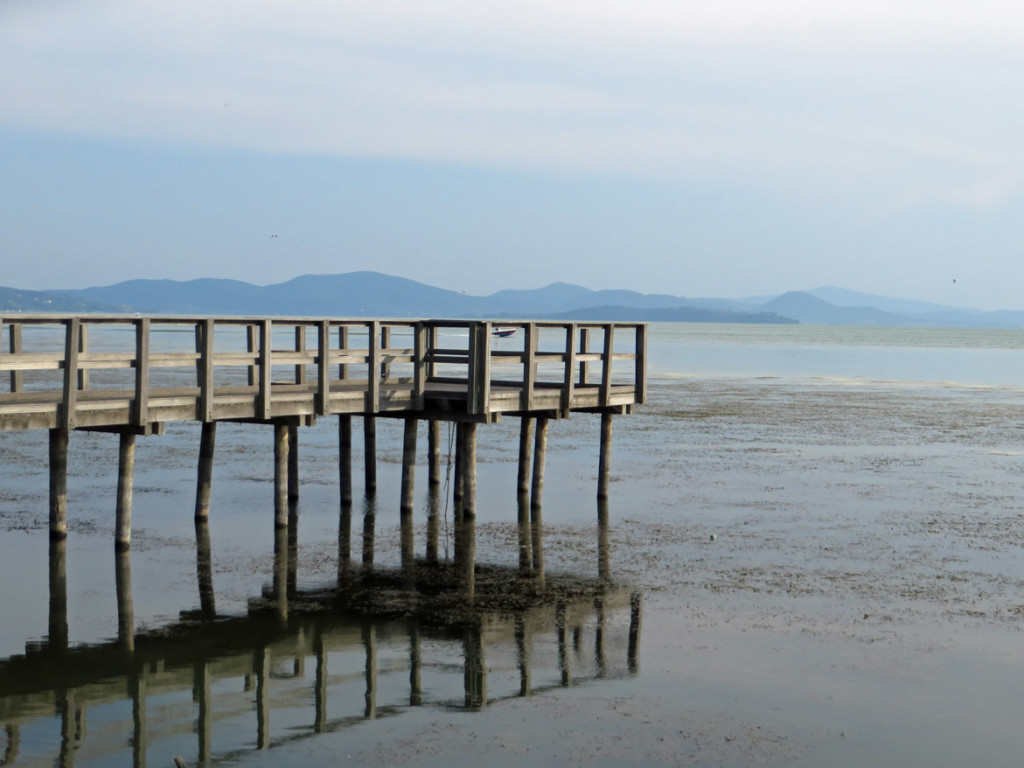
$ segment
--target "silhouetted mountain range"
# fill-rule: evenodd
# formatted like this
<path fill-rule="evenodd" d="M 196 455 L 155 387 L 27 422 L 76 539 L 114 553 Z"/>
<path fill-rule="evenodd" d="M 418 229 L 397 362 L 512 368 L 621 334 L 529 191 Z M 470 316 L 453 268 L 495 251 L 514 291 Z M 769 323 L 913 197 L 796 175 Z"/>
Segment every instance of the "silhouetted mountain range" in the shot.
<path fill-rule="evenodd" d="M 132 280 L 109 286 L 39 292 L 0 287 L 0 312 L 130 312 L 189 315 L 272 315 L 332 317 L 419 317 L 789 323 L 908 326 L 1024 327 L 1024 311 L 989 312 L 873 295 L 831 287 L 737 300 L 646 294 L 625 290 L 593 290 L 561 282 L 530 290 L 502 290 L 488 296 L 474 296 L 375 272 L 364 271 L 333 275 L 304 275 L 279 284 L 260 286 L 228 279 L 166 280 Z"/>

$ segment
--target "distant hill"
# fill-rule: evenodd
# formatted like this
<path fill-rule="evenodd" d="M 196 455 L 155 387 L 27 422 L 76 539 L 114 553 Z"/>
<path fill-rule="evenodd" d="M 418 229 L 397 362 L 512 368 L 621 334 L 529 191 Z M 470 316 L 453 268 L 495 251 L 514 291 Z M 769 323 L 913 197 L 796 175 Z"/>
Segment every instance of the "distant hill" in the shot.
<path fill-rule="evenodd" d="M 406 279 L 368 271 L 331 275 L 303 275 L 286 282 L 263 287 L 232 280 L 202 279 L 182 282 L 166 280 L 133 280 L 109 286 L 61 291 L 64 295 L 78 299 L 115 303 L 144 313 L 364 317 L 547 318 L 570 312 L 587 319 L 610 319 L 610 313 L 636 321 L 671 320 L 697 322 L 795 322 L 777 314 L 753 311 L 728 300 L 699 300 L 621 290 L 594 291 L 580 286 L 558 283 L 532 290 L 504 290 L 482 297 L 430 286 Z"/>
<path fill-rule="evenodd" d="M 1024 328 L 1024 311 L 986 311 L 953 307 L 932 303 L 879 296 L 833 287 L 786 293 L 761 304 L 762 309 L 772 310 L 807 323 L 837 325 L 939 326 L 958 327 L 993 327 Z"/>
<path fill-rule="evenodd" d="M 985 313 L 979 310 L 959 309 L 934 303 L 880 296 L 831 286 L 825 286 L 820 288 L 801 291 L 839 307 L 867 307 L 904 315 L 939 315 L 950 312 L 965 313 L 980 315 Z"/>
<path fill-rule="evenodd" d="M 488 296 L 476 296 L 370 271 L 330 275 L 305 275 L 267 287 L 228 279 L 167 280 L 131 280 L 113 285 L 80 289 L 37 291 L 0 288 L 0 312 L 141 312 L 154 314 L 349 317 L 418 317 L 611 320 L 646 321 L 840 324 L 852 325 L 995 327 L 1024 328 L 1024 312 L 1009 311 L 987 312 L 862 293 L 831 286 L 746 299 L 696 298 L 613 289 L 596 291 L 562 282 L 534 289 L 501 290 Z"/>
<path fill-rule="evenodd" d="M 762 305 L 764 310 L 795 318 L 802 322 L 817 324 L 867 325 L 901 325 L 904 318 L 899 315 L 870 307 L 839 307 L 803 292 L 788 292 Z"/>

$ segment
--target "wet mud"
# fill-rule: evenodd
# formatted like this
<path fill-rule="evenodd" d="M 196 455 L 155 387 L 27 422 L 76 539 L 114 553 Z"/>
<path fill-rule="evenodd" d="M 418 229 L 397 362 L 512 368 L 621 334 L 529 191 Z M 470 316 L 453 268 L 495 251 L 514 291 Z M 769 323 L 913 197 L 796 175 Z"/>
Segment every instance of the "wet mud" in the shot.
<path fill-rule="evenodd" d="M 1016 721 L 1024 679 L 1020 640 L 1024 624 L 1024 389 L 820 380 L 668 378 L 651 380 L 651 403 L 616 424 L 608 529 L 599 531 L 595 501 L 597 424 L 581 417 L 551 425 L 543 547 L 550 594 L 517 576 L 519 545 L 515 495 L 515 424 L 496 425 L 481 435 L 480 518 L 476 527 L 478 610 L 498 610 L 498 594 L 514 611 L 576 599 L 592 607 L 598 585 L 610 583 L 643 595 L 643 627 L 633 673 L 601 677 L 587 650 L 577 655 L 585 674 L 563 686 L 556 653 L 547 663 L 550 683 L 538 696 L 516 696 L 515 666 L 497 662 L 507 650 L 485 657 L 508 691 L 479 708 L 405 708 L 400 717 L 365 718 L 361 709 L 314 738 L 279 739 L 265 752 L 244 740 L 221 756 L 232 765 L 448 765 L 476 760 L 512 766 L 560 762 L 583 765 L 1016 765 L 1023 746 Z M 169 442 L 179 456 L 147 460 L 141 443 L 133 565 L 136 625 L 157 630 L 197 607 L 189 473 L 198 443 L 184 432 Z M 271 593 L 274 567 L 266 452 L 247 435 L 224 430 L 215 470 L 211 573 L 220 615 L 245 613 L 257 592 Z M 71 526 L 68 605 L 72 644 L 111 637 L 112 576 L 83 577 L 110 559 L 110 445 L 92 437 L 72 446 Z M 397 621 L 425 607 L 452 625 L 467 619 L 464 603 L 427 590 L 412 605 L 399 567 L 398 497 L 389 495 L 386 466 L 400 454 L 400 437 L 383 429 L 381 494 L 373 508 L 375 572 L 368 582 L 353 567 L 346 591 L 364 612 L 376 604 L 384 620 Z M 339 530 L 331 432 L 303 443 L 303 491 L 296 556 L 297 588 L 310 596 L 337 585 Z M 43 612 L 11 607 L 15 592 L 4 593 L 4 610 L 24 627 L 0 633 L 8 648 L 45 635 L 45 492 L 37 448 L 23 440 L 4 443 L 5 458 L 20 469 L 0 495 L 0 523 L 10 554 L 16 540 L 35 549 Z M 352 519 L 351 551 L 358 562 L 366 510 L 357 503 Z M 441 518 L 441 561 L 454 551 L 452 511 Z M 421 547 L 427 533 L 423 504 L 417 507 L 416 543 Z M 461 672 L 465 648 L 446 656 Z M 105 626 L 84 614 L 103 606 Z M 301 615 L 305 601 L 292 600 L 289 608 Z M 462 701 L 461 689 L 438 700 Z M 604 556 L 611 579 L 599 579 Z"/>

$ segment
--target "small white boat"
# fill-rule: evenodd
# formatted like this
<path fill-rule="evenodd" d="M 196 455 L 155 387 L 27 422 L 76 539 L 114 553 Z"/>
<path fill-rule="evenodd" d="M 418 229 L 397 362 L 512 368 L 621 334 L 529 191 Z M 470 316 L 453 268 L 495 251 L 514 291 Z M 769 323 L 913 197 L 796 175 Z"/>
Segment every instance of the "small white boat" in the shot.
<path fill-rule="evenodd" d="M 511 336 L 515 334 L 517 329 L 515 328 L 499 328 L 497 327 L 492 329 L 492 336 L 499 337 L 507 337 Z"/>

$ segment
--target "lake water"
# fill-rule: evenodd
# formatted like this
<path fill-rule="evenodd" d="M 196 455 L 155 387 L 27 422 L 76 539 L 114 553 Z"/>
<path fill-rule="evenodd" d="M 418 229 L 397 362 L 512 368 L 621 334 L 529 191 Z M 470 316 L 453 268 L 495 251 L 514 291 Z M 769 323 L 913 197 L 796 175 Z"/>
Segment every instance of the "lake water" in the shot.
<path fill-rule="evenodd" d="M 1017 765 L 1024 740 L 1015 721 L 1024 688 L 1022 558 L 1024 490 L 1024 332 L 991 330 L 653 324 L 650 333 L 650 404 L 615 422 L 611 523 L 603 543 L 596 526 L 597 418 L 581 414 L 551 426 L 545 499 L 546 569 L 593 585 L 605 542 L 616 592 L 567 594 L 560 605 L 496 611 L 474 630 L 395 614 L 371 618 L 320 598 L 284 617 L 256 609 L 287 579 L 299 594 L 332 588 L 338 580 L 337 434 L 332 418 L 301 432 L 302 489 L 292 571 L 282 575 L 272 520 L 272 437 L 267 427 L 220 425 L 207 549 L 198 546 L 192 519 L 198 427 L 170 424 L 167 435 L 138 440 L 131 555 L 115 559 L 112 535 L 118 441 L 110 435 L 73 433 L 69 453 L 69 539 L 56 558 L 46 535 L 47 497 L 46 434 L 0 434 L 0 712 L 0 765 L 168 765 L 180 754 L 187 764 L 448 765 L 480 760 L 494 766 L 569 763 L 608 765 Z M 509 582 L 517 565 L 515 477 L 518 423 L 481 428 L 477 559 Z M 375 565 L 383 574 L 399 564 L 398 489 L 401 425 L 379 423 L 380 486 L 375 504 Z M 418 478 L 417 545 L 422 552 L 427 494 L 423 471 Z M 452 511 L 443 507 L 441 557 L 452 554 Z M 364 511 L 357 502 L 352 529 L 352 556 L 360 553 Z M 65 593 L 50 591 L 54 559 L 66 568 Z"/>

